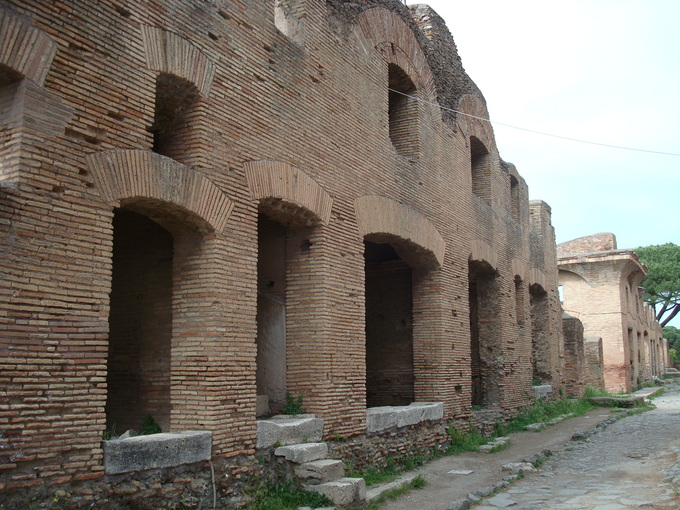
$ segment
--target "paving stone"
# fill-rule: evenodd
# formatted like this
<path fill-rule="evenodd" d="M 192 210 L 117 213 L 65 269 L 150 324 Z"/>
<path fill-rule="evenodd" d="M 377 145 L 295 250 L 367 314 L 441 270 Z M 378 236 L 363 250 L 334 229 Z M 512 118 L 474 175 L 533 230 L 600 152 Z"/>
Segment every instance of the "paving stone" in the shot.
<path fill-rule="evenodd" d="M 517 502 L 508 495 L 504 493 L 502 493 L 485 500 L 485 503 L 493 506 L 499 508 L 504 508 L 512 506 L 517 505 Z"/>

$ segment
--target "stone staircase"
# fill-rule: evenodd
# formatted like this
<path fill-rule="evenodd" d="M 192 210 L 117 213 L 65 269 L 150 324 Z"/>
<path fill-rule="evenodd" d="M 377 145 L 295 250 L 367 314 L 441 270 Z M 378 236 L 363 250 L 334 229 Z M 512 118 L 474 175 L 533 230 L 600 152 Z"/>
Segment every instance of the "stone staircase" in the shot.
<path fill-rule="evenodd" d="M 304 490 L 317 492 L 326 496 L 338 507 L 347 508 L 362 508 L 366 503 L 366 486 L 363 479 L 345 477 L 343 461 L 330 459 L 327 444 L 320 442 L 323 434 L 323 420 L 317 418 L 313 415 L 286 416 L 282 415 L 265 420 L 258 420 L 257 448 L 264 448 L 278 446 L 274 451 L 275 456 L 285 459 L 290 474 L 302 480 Z"/>
<path fill-rule="evenodd" d="M 366 505 L 366 486 L 363 478 L 349 478 L 345 476 L 343 463 L 339 460 L 328 459 L 328 446 L 324 443 L 304 443 L 276 448 L 275 455 L 284 458 L 291 464 L 295 476 L 305 481 L 303 488 L 307 491 L 313 491 L 327 496 L 335 505 L 345 508 L 360 508 Z"/>

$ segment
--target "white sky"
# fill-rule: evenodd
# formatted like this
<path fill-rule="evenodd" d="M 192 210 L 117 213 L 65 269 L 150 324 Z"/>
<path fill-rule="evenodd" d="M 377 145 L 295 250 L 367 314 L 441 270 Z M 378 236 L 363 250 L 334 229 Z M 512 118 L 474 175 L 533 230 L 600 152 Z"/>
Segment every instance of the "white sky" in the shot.
<path fill-rule="evenodd" d="M 680 154 L 680 0 L 432 0 L 419 2 L 408 0 L 408 4 L 427 3 L 447 21 L 466 71 L 485 95 L 491 120 L 542 132 L 608 144 Z M 677 225 L 680 208 L 680 157 L 622 150 L 560 140 L 494 125 L 496 140 L 502 159 L 514 163 L 529 185 L 530 198 L 545 200 L 552 208 L 557 243 L 600 232 L 614 232 L 620 249 L 670 242 L 680 245 L 680 230 Z"/>

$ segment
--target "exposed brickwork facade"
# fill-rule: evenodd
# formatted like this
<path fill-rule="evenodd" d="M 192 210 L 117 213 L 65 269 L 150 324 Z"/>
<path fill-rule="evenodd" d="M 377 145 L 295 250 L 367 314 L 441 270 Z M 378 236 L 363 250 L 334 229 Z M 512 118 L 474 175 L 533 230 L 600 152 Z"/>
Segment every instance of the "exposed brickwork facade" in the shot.
<path fill-rule="evenodd" d="M 605 388 L 610 391 L 630 391 L 646 379 L 662 375 L 668 364 L 668 346 L 651 307 L 643 301 L 639 286 L 647 272 L 632 250 L 618 250 L 614 234 L 603 233 L 574 240 L 558 245 L 559 280 L 563 290 L 563 303 L 564 311 L 582 320 L 586 337 L 602 337 L 602 354 Z"/>
<path fill-rule="evenodd" d="M 303 396 L 305 408 L 325 420 L 325 436 L 365 434 L 367 403 L 443 402 L 445 420 L 469 418 L 473 403 L 508 411 L 530 403 L 532 376 L 559 387 L 563 349 L 554 236 L 547 204 L 528 201 L 528 187 L 513 165 L 501 161 L 490 125 L 478 119 L 441 110 L 437 103 L 481 118 L 488 115 L 482 95 L 464 72 L 452 39 L 439 16 L 424 7 L 409 9 L 396 1 L 335 2 L 189 1 L 118 2 L 8 0 L 0 9 L 0 240 L 3 254 L 0 263 L 0 492 L 11 495 L 28 488 L 103 477 L 102 434 L 113 426 L 137 428 L 141 417 L 152 414 L 165 430 L 209 430 L 218 467 L 254 460 L 258 392 L 275 412 L 286 390 Z M 400 337 L 391 370 L 372 369 L 392 335 Z M 379 305 L 394 274 L 399 313 L 385 315 Z"/>

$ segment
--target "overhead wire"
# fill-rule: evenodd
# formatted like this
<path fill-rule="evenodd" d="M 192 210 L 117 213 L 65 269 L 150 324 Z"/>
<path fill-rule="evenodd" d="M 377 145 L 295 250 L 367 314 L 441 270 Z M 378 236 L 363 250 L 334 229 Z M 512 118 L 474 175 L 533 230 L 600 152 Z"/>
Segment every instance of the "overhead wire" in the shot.
<path fill-rule="evenodd" d="M 680 153 L 664 152 L 630 147 L 597 142 L 544 132 L 496 121 L 491 121 L 490 119 L 470 114 L 435 103 L 388 87 L 388 90 L 401 95 L 439 108 L 447 111 L 468 117 L 487 122 L 492 125 L 497 125 L 549 137 L 580 143 L 632 151 L 672 156 L 680 156 Z"/>

